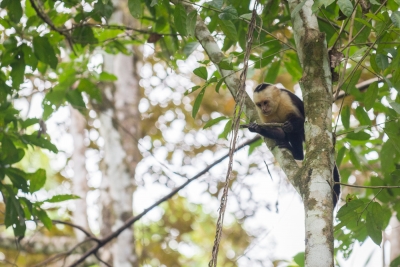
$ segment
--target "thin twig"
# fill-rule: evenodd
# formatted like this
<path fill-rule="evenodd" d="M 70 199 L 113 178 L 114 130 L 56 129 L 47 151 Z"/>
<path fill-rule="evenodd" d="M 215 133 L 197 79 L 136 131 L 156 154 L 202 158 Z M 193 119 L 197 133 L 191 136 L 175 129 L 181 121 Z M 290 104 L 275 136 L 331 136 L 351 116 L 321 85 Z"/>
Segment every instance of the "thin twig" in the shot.
<path fill-rule="evenodd" d="M 82 227 L 78 225 L 69 222 L 58 220 L 52 220 L 53 224 L 62 224 L 70 226 L 79 230 L 83 232 L 86 236 L 91 238 L 96 241 L 98 241 L 98 239 L 92 234 Z"/>
<path fill-rule="evenodd" d="M 218 252 L 222 234 L 223 225 L 225 212 L 227 204 L 229 188 L 233 166 L 233 158 L 238 137 L 239 128 L 240 124 L 240 119 L 244 105 L 246 93 L 245 89 L 249 58 L 250 58 L 251 50 L 253 39 L 253 35 L 256 23 L 257 12 L 256 11 L 258 5 L 258 1 L 255 1 L 253 7 L 251 21 L 249 26 L 247 35 L 246 40 L 246 51 L 243 62 L 244 67 L 239 79 L 239 87 L 235 97 L 236 101 L 234 111 L 234 115 L 232 128 L 233 132 L 230 143 L 229 158 L 228 168 L 227 172 L 219 209 L 219 214 L 216 227 L 216 231 L 214 243 L 212 251 L 212 257 L 208 265 L 210 267 L 216 267 L 217 265 Z"/>
<path fill-rule="evenodd" d="M 272 176 L 267 163 L 266 163 L 264 159 L 264 162 L 268 172 L 271 179 L 272 180 L 273 180 Z"/>
<path fill-rule="evenodd" d="M 382 187 L 380 190 L 373 198 L 365 207 L 360 214 L 360 215 L 357 220 L 357 226 L 359 222 L 359 219 L 360 221 L 362 215 L 364 212 L 372 202 L 374 202 L 379 193 L 384 189 Z"/>
<path fill-rule="evenodd" d="M 108 267 L 113 267 L 105 261 L 101 259 L 99 255 L 98 256 L 98 252 L 97 252 L 95 253 L 94 254 L 94 255 L 98 260 L 99 261 Z"/>
<path fill-rule="evenodd" d="M 277 127 L 281 127 L 285 124 L 283 123 L 259 123 L 261 124 L 256 124 L 262 127 L 260 128 L 266 128 Z M 243 124 L 239 126 L 241 127 L 239 128 L 249 128 L 249 124 Z"/>
<path fill-rule="evenodd" d="M 335 184 L 337 184 L 345 186 L 358 188 L 373 189 L 393 189 L 400 188 L 400 184 L 399 186 L 367 186 L 355 185 L 347 184 L 339 182 L 335 182 Z"/>

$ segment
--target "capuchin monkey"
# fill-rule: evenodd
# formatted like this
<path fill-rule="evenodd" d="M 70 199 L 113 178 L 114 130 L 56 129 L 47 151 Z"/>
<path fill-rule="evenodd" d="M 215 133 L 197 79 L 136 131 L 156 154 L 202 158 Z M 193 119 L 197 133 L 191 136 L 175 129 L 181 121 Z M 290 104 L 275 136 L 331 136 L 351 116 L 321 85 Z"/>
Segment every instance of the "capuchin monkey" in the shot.
<path fill-rule="evenodd" d="M 249 124 L 248 128 L 251 132 L 255 132 L 265 137 L 275 140 L 277 144 L 280 148 L 285 148 L 289 149 L 296 160 L 304 160 L 303 145 L 303 141 L 305 141 L 304 122 L 305 122 L 304 103 L 295 94 L 285 89 L 281 89 L 269 83 L 264 83 L 257 86 L 254 91 L 253 100 L 255 102 L 259 116 L 263 123 L 283 123 L 283 127 L 276 127 L 264 128 L 253 122 Z M 336 183 L 333 187 L 333 203 L 335 207 L 340 193 L 340 185 Z M 340 181 L 339 173 L 336 164 L 333 173 L 335 183 Z"/>

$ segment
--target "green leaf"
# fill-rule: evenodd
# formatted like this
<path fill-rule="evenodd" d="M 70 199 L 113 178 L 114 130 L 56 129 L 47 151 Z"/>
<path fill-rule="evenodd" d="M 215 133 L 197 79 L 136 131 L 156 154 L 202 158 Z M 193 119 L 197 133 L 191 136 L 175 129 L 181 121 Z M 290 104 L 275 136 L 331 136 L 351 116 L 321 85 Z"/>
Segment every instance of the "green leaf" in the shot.
<path fill-rule="evenodd" d="M 0 8 L 5 8 L 13 1 L 11 0 L 2 0 L 4 1 L 0 2 Z"/>
<path fill-rule="evenodd" d="M 65 97 L 67 92 L 67 88 L 64 86 L 60 84 L 58 84 L 52 88 L 50 92 L 47 93 L 43 101 L 43 103 L 46 103 L 48 101 L 52 104 L 58 106 L 64 103 L 65 101 Z"/>
<path fill-rule="evenodd" d="M 184 49 L 183 47 L 183 52 L 186 56 L 187 57 L 195 51 L 196 49 L 200 44 L 198 41 L 193 41 L 195 42 L 190 42 L 186 43 Z"/>
<path fill-rule="evenodd" d="M 55 153 L 58 153 L 58 150 L 56 146 L 52 144 L 49 140 L 44 139 L 43 136 L 39 137 L 38 138 L 37 134 L 27 135 L 25 134 L 21 136 L 21 139 L 24 143 L 32 145 L 35 145 L 39 147 L 47 149 Z"/>
<path fill-rule="evenodd" d="M 250 21 L 252 17 L 252 13 L 246 13 L 248 14 L 243 14 L 239 17 L 242 18 L 243 18 Z"/>
<path fill-rule="evenodd" d="M 220 88 L 225 79 L 223 78 L 221 78 L 218 82 L 215 88 L 215 90 L 218 94 L 220 89 Z"/>
<path fill-rule="evenodd" d="M 226 120 L 230 118 L 223 116 L 219 117 L 218 117 L 214 119 L 212 119 L 208 121 L 207 122 L 204 126 L 203 129 L 209 128 L 210 127 L 214 125 L 223 120 Z"/>
<path fill-rule="evenodd" d="M 75 108 L 79 110 L 81 112 L 86 109 L 86 106 L 81 93 L 79 90 L 68 90 L 66 96 L 67 101 Z"/>
<path fill-rule="evenodd" d="M 115 75 L 104 71 L 100 73 L 99 78 L 100 81 L 117 81 L 118 79 L 116 75 Z"/>
<path fill-rule="evenodd" d="M 255 149 L 256 148 L 262 145 L 264 141 L 263 140 L 261 137 L 260 139 L 256 141 L 249 145 L 249 148 L 248 155 L 251 155 L 252 153 Z"/>
<path fill-rule="evenodd" d="M 313 5 L 312 6 L 312 11 L 313 13 L 317 13 L 318 12 L 320 7 L 323 5 L 326 7 L 327 7 L 334 2 L 336 1 L 334 0 L 315 0 Z"/>
<path fill-rule="evenodd" d="M 72 33 L 73 42 L 79 43 L 80 44 L 84 46 L 88 44 L 97 44 L 98 42 L 97 38 L 95 38 L 92 27 L 86 26 L 82 26 L 74 29 Z"/>
<path fill-rule="evenodd" d="M 106 19 L 109 19 L 111 16 L 114 10 L 113 6 L 112 1 L 105 1 L 107 2 L 101 1 L 97 1 L 96 5 L 95 3 L 93 12 L 97 14 Z"/>
<path fill-rule="evenodd" d="M 46 212 L 45 211 L 41 209 L 37 209 L 36 211 L 35 209 L 35 214 L 44 225 L 46 228 L 50 230 L 52 227 L 53 226 L 52 221 L 48 216 Z"/>
<path fill-rule="evenodd" d="M 389 102 L 389 103 L 394 110 L 399 114 L 400 114 L 400 104 L 395 102 Z"/>
<path fill-rule="evenodd" d="M 200 88 L 202 87 L 200 86 L 196 86 L 192 87 L 189 91 L 188 89 L 184 94 L 186 96 L 194 92 Z"/>
<path fill-rule="evenodd" d="M 197 11 L 195 10 L 191 12 L 190 12 L 187 17 L 187 34 L 191 36 L 195 36 L 195 30 L 197 18 Z"/>
<path fill-rule="evenodd" d="M 380 73 L 381 71 L 377 65 L 376 60 L 376 54 L 372 54 L 371 56 L 370 54 L 370 63 L 372 68 L 375 72 Z"/>
<path fill-rule="evenodd" d="M 390 17 L 394 25 L 398 28 L 400 28 L 400 11 L 392 11 L 392 13 L 391 17 Z"/>
<path fill-rule="evenodd" d="M 177 30 L 182 36 L 186 36 L 187 34 L 187 14 L 185 9 L 183 5 L 182 4 L 178 4 L 175 6 L 174 15 L 174 23 Z"/>
<path fill-rule="evenodd" d="M 228 136 L 232 129 L 232 119 L 229 119 L 225 126 L 223 131 L 218 137 L 218 138 L 222 138 L 227 139 Z"/>
<path fill-rule="evenodd" d="M 20 56 L 20 58 L 15 61 L 10 65 L 12 69 L 10 74 L 12 79 L 12 86 L 16 89 L 18 90 L 21 83 L 22 84 L 24 81 L 25 66 L 26 66 L 22 56 Z"/>
<path fill-rule="evenodd" d="M 337 214 L 337 218 L 341 220 L 342 220 L 342 218 L 349 214 L 356 213 L 356 210 L 365 205 L 363 201 L 359 199 L 355 199 L 355 200 L 349 202 L 340 208 Z"/>
<path fill-rule="evenodd" d="M 41 189 L 44 185 L 46 181 L 46 171 L 43 169 L 39 169 L 35 172 L 26 174 L 26 178 L 30 181 L 30 190 L 28 190 L 32 193 L 37 191 Z"/>
<path fill-rule="evenodd" d="M 388 58 L 386 55 L 381 54 L 377 54 L 375 60 L 377 65 L 380 70 L 385 70 L 388 66 L 389 65 Z"/>
<path fill-rule="evenodd" d="M 22 16 L 23 12 L 22 8 L 21 1 L 16 0 L 12 0 L 8 5 L 8 14 L 12 22 L 13 21 L 15 23 L 19 23 L 20 20 Z"/>
<path fill-rule="evenodd" d="M 356 168 L 359 169 L 361 168 L 360 160 L 355 150 L 351 148 L 349 151 L 349 156 L 351 161 Z"/>
<path fill-rule="evenodd" d="M 344 129 L 349 129 L 350 125 L 350 107 L 348 106 L 344 106 L 341 113 L 341 118 L 343 125 L 346 128 Z"/>
<path fill-rule="evenodd" d="M 34 52 L 37 58 L 44 63 L 48 64 L 51 68 L 56 69 L 58 62 L 58 60 L 55 54 L 54 50 L 46 36 L 41 37 L 39 36 L 35 36 L 32 41 Z"/>
<path fill-rule="evenodd" d="M 102 100 L 102 95 L 100 89 L 93 83 L 90 80 L 86 79 L 81 79 L 77 88 L 80 92 L 84 92 L 88 94 L 91 98 L 96 100 L 99 102 L 103 101 Z M 101 77 L 101 74 L 100 75 Z"/>
<path fill-rule="evenodd" d="M 21 47 L 22 50 L 24 55 L 24 60 L 26 64 L 32 67 L 32 70 L 35 70 L 37 66 L 38 62 L 38 60 L 36 56 L 34 54 L 32 48 L 25 44 L 22 44 Z"/>
<path fill-rule="evenodd" d="M 382 233 L 383 219 L 382 221 L 383 216 L 383 212 L 381 207 L 379 203 L 375 202 L 372 202 L 368 208 L 368 210 L 366 218 L 366 226 L 368 234 L 374 242 L 378 245 L 380 245 L 382 241 Z"/>
<path fill-rule="evenodd" d="M 348 133 L 346 136 L 347 139 L 354 140 L 362 141 L 369 140 L 371 136 L 367 133 L 363 132 L 356 132 L 358 133 L 350 132 L 352 133 Z"/>
<path fill-rule="evenodd" d="M 228 61 L 228 58 L 227 60 L 226 58 L 222 60 L 218 65 L 221 69 L 228 70 L 233 70 L 233 66 L 232 62 Z"/>
<path fill-rule="evenodd" d="M 345 90 L 346 92 L 350 92 L 354 95 L 357 96 L 357 94 L 360 94 L 358 89 L 355 87 L 359 80 L 361 75 L 362 70 L 357 70 L 351 77 L 349 80 L 347 76 L 346 78 L 348 81 L 342 86 L 342 90 Z"/>
<path fill-rule="evenodd" d="M 274 83 L 279 73 L 281 62 L 280 60 L 272 63 L 266 75 L 264 80 L 265 82 Z"/>
<path fill-rule="evenodd" d="M 341 149 L 339 149 L 336 159 L 336 164 L 339 168 L 341 164 L 344 157 L 345 153 L 347 149 L 344 145 Z"/>
<path fill-rule="evenodd" d="M 368 21 L 361 18 L 355 18 L 354 20 L 358 22 L 371 29 L 373 28 L 372 26 Z M 363 47 L 362 49 L 364 52 L 367 48 L 365 47 Z"/>
<path fill-rule="evenodd" d="M 29 192 L 26 177 L 26 173 L 19 169 L 10 167 L 5 169 L 5 173 L 9 178 L 15 187 L 22 190 L 22 191 L 26 193 Z"/>
<path fill-rule="evenodd" d="M 379 157 L 381 164 L 381 169 L 384 173 L 387 172 L 391 173 L 391 172 L 395 170 L 394 161 L 394 157 L 396 153 L 396 148 L 390 143 L 392 142 L 386 141 L 382 146 L 380 153 L 380 157 Z M 397 165 L 397 160 L 396 163 Z"/>
<path fill-rule="evenodd" d="M 296 254 L 293 259 L 296 264 L 300 267 L 304 267 L 305 265 L 305 253 L 303 252 L 299 252 L 301 253 Z"/>
<path fill-rule="evenodd" d="M 221 28 L 221 29 L 230 40 L 234 42 L 237 42 L 238 38 L 238 36 L 236 28 L 233 22 L 229 20 L 219 20 L 219 24 Z"/>
<path fill-rule="evenodd" d="M 0 160 L 2 164 L 11 164 L 19 162 L 24 156 L 25 154 L 24 150 L 21 148 L 17 148 L 14 144 L 13 142 L 8 136 L 4 135 L 1 142 L 0 155 Z"/>
<path fill-rule="evenodd" d="M 28 118 L 25 120 L 20 119 L 22 120 L 20 120 L 21 128 L 25 129 L 28 128 L 28 127 L 33 125 L 39 123 L 40 120 L 36 118 Z"/>
<path fill-rule="evenodd" d="M 134 18 L 141 18 L 142 16 L 142 12 L 141 1 L 139 0 L 128 0 L 128 7 L 131 14 Z"/>
<path fill-rule="evenodd" d="M 393 260 L 390 264 L 390 267 L 396 267 L 400 266 L 400 256 L 399 256 Z"/>
<path fill-rule="evenodd" d="M 373 82 L 368 88 L 365 94 L 364 103 L 366 110 L 369 111 L 373 106 L 377 98 L 379 90 L 377 82 Z"/>
<path fill-rule="evenodd" d="M 206 87 L 204 87 L 197 96 L 194 103 L 192 113 L 192 117 L 195 118 L 199 110 L 202 100 L 204 96 Z"/>
<path fill-rule="evenodd" d="M 65 194 L 61 195 L 56 195 L 52 197 L 49 199 L 42 201 L 43 202 L 55 203 L 59 202 L 68 201 L 66 200 L 80 199 L 80 197 L 75 195 L 69 194 Z"/>
<path fill-rule="evenodd" d="M 286 69 L 292 77 L 292 80 L 297 80 L 301 79 L 302 75 L 301 67 L 299 61 L 297 54 L 293 53 L 287 53 L 286 56 L 291 60 L 285 60 L 284 63 Z"/>
<path fill-rule="evenodd" d="M 236 9 L 232 6 L 228 6 L 224 8 L 223 8 L 221 13 L 217 16 L 222 20 L 233 20 L 238 18 L 238 13 Z"/>
<path fill-rule="evenodd" d="M 212 0 L 214 1 L 208 2 L 206 3 L 209 4 L 209 5 L 218 9 L 220 9 L 223 5 L 223 0 Z"/>
<path fill-rule="evenodd" d="M 21 205 L 13 191 L 12 187 L 9 185 L 2 185 L 6 188 L 8 195 L 6 203 L 7 203 L 6 208 L 4 219 L 4 223 L 6 227 L 12 226 L 13 227 L 14 235 L 23 237 L 25 233 L 26 228 L 25 221 L 25 215 L 23 211 L 23 209 Z"/>
<path fill-rule="evenodd" d="M 207 80 L 208 76 L 208 73 L 206 67 L 202 67 L 204 66 L 197 68 L 192 72 L 196 75 L 201 78 L 205 80 Z"/>
<path fill-rule="evenodd" d="M 346 0 L 338 0 L 338 4 L 340 9 L 343 13 L 345 15 L 348 17 L 350 17 L 352 14 L 353 10 L 353 6 L 351 2 L 352 1 Z"/>
<path fill-rule="evenodd" d="M 371 126 L 372 124 L 370 119 L 366 111 L 360 106 L 359 105 L 356 109 L 356 114 L 355 112 L 356 117 L 359 121 L 361 125 L 366 125 Z"/>

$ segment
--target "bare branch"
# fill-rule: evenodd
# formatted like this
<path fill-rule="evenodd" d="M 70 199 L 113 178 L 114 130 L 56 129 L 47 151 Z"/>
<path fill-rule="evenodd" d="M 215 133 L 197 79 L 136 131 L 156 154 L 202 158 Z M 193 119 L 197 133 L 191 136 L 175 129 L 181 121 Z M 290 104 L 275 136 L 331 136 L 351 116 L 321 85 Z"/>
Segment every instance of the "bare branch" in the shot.
<path fill-rule="evenodd" d="M 400 186 L 368 186 L 354 185 L 348 184 L 337 182 L 335 182 L 335 184 L 339 184 L 345 186 L 357 188 L 374 189 L 391 189 L 400 188 Z"/>
<path fill-rule="evenodd" d="M 260 127 L 262 128 L 278 127 L 282 127 L 284 123 L 260 123 L 256 125 L 262 126 Z M 239 126 L 241 127 L 239 128 L 249 128 L 249 124 L 243 124 Z"/>

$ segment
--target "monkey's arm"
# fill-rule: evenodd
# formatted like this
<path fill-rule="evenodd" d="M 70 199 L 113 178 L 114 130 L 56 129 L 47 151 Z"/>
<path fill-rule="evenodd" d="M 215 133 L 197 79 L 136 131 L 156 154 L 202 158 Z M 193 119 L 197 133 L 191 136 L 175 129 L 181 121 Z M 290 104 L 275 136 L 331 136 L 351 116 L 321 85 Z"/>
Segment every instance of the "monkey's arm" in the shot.
<path fill-rule="evenodd" d="M 299 133 L 303 133 L 304 136 L 304 118 L 294 114 L 290 114 L 288 117 L 287 121 L 285 121 L 282 127 L 282 128 L 286 133 L 290 133 L 294 132 Z"/>
<path fill-rule="evenodd" d="M 265 137 L 276 140 L 277 141 L 286 141 L 286 135 L 282 128 L 278 127 L 267 127 L 269 128 L 263 127 L 253 122 L 251 122 L 248 126 L 249 131 L 258 133 L 259 134 Z"/>

